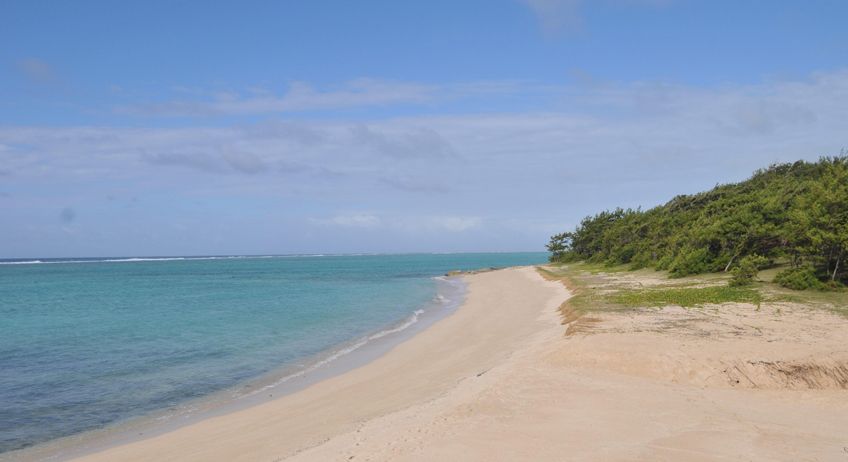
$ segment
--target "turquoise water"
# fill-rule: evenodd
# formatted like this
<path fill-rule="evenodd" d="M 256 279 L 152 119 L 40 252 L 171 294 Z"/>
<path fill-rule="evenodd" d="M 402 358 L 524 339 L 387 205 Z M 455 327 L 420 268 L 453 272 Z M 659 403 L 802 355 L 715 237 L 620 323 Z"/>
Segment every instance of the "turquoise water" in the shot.
<path fill-rule="evenodd" d="M 492 254 L 236 257 L 0 261 L 0 453 L 92 429 L 165 408 L 233 386 L 382 329 L 405 326 L 413 313 L 433 302 L 439 282 L 435 277 L 448 271 L 542 263 L 545 253 L 503 253 Z"/>

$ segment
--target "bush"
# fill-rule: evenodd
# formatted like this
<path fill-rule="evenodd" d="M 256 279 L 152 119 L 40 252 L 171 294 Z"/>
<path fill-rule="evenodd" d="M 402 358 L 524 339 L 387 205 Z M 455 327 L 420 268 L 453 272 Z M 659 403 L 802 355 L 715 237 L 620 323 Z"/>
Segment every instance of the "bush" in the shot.
<path fill-rule="evenodd" d="M 830 290 L 840 290 L 842 289 L 846 286 L 839 281 L 829 280 L 824 283 L 824 288 Z"/>
<path fill-rule="evenodd" d="M 651 262 L 650 255 L 642 253 L 643 254 L 636 254 L 630 262 L 630 270 L 637 270 L 651 266 Z"/>
<path fill-rule="evenodd" d="M 730 286 L 737 287 L 751 284 L 757 276 L 759 269 L 767 265 L 768 261 L 767 259 L 758 255 L 750 255 L 741 259 L 738 266 L 734 267 L 732 270 L 732 277 L 729 283 Z"/>
<path fill-rule="evenodd" d="M 746 257 L 741 260 L 749 259 L 755 266 L 759 270 L 770 268 L 774 266 L 774 260 L 757 254 L 753 254 Z"/>
<path fill-rule="evenodd" d="M 673 261 L 673 255 L 665 255 L 658 260 L 656 266 L 655 265 L 656 270 L 661 271 L 667 270 Z"/>
<path fill-rule="evenodd" d="M 622 264 L 630 263 L 636 253 L 636 249 L 631 245 L 627 245 L 621 247 L 616 250 L 610 258 L 615 264 Z"/>
<path fill-rule="evenodd" d="M 683 277 L 689 275 L 707 272 L 710 268 L 709 253 L 705 247 L 698 249 L 687 249 L 682 251 L 669 266 L 670 277 Z"/>
<path fill-rule="evenodd" d="M 784 287 L 795 290 L 818 289 L 824 289 L 827 287 L 817 277 L 812 267 L 800 267 L 796 268 L 792 268 L 782 271 L 776 275 L 774 282 Z"/>

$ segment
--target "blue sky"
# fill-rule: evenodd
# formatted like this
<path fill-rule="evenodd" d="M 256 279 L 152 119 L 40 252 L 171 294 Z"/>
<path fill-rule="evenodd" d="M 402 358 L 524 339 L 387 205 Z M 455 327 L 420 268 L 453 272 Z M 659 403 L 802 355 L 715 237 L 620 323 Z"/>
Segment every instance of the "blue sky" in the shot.
<path fill-rule="evenodd" d="M 0 7 L 0 208 L 0 257 L 279 253 L 541 250 L 550 234 L 572 227 L 583 215 L 614 206 L 650 207 L 681 193 L 690 193 L 747 177 L 755 169 L 776 162 L 834 154 L 847 145 L 844 120 L 848 120 L 848 3 L 840 1 L 493 0 L 485 1 L 140 2 L 118 6 L 113 2 L 4 2 Z"/>

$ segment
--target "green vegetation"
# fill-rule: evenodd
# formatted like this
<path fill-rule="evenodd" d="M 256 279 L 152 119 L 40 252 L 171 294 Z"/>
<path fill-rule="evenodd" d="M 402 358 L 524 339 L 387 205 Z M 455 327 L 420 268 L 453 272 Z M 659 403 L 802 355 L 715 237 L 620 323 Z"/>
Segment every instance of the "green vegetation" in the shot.
<path fill-rule="evenodd" d="M 733 302 L 752 304 L 759 310 L 761 305 L 780 301 L 784 298 L 795 298 L 808 295 L 836 295 L 836 293 L 818 292 L 807 294 L 793 292 L 777 287 L 781 293 L 761 293 L 763 283 L 759 282 L 753 287 L 729 287 L 726 283 L 727 275 L 707 275 L 687 277 L 675 282 L 658 280 L 658 273 L 650 269 L 622 272 L 619 267 L 613 267 L 613 272 L 601 271 L 601 265 L 582 262 L 575 262 L 537 268 L 544 278 L 563 282 L 573 295 L 560 306 L 564 324 L 569 324 L 566 334 L 591 331 L 601 317 L 607 314 L 672 305 L 693 308 L 708 307 L 713 310 L 716 305 Z"/>
<path fill-rule="evenodd" d="M 784 270 L 776 275 L 774 281 L 780 285 L 794 290 L 817 289 L 821 289 L 825 288 L 825 284 L 820 281 L 816 276 L 814 269 L 810 267 L 796 267 Z"/>
<path fill-rule="evenodd" d="M 610 298 L 609 289 L 616 290 L 617 288 L 608 287 L 608 274 L 597 275 L 593 266 L 581 263 L 565 266 L 551 267 L 547 269 L 543 268 L 537 268 L 541 275 L 550 280 L 557 280 L 566 285 L 572 295 L 560 309 L 564 311 L 567 310 L 577 316 L 581 316 L 590 313 L 597 312 L 618 311 L 632 308 L 615 302 Z M 599 287 L 596 283 L 601 284 L 604 288 Z"/>
<path fill-rule="evenodd" d="M 763 299 L 757 290 L 749 288 L 722 286 L 710 286 L 708 287 L 684 288 L 664 288 L 621 290 L 610 296 L 611 301 L 627 306 L 654 306 L 677 305 L 683 307 L 689 307 L 702 306 L 706 304 L 719 304 L 731 302 L 750 303 L 759 306 Z"/>
<path fill-rule="evenodd" d="M 772 282 L 778 274 L 785 272 L 786 265 L 760 270 L 749 284 L 742 286 L 732 286 L 733 275 L 724 272 L 710 273 L 667 280 L 667 271 L 660 272 L 647 268 L 629 271 L 626 265 L 618 265 L 607 267 L 602 264 L 581 261 L 550 265 L 538 269 L 545 278 L 563 282 L 574 295 L 560 307 L 565 322 L 581 319 L 582 324 L 578 323 L 568 328 L 573 332 L 591 328 L 593 320 L 606 313 L 611 313 L 672 305 L 694 308 L 706 307 L 710 309 L 725 303 L 746 303 L 754 305 L 760 310 L 778 313 L 789 304 L 796 304 L 811 308 L 827 310 L 848 317 L 848 290 L 812 290 L 804 291 L 792 290 Z M 748 259 L 757 266 L 769 261 L 761 256 Z M 813 275 L 813 280 L 824 286 L 828 283 L 819 281 Z"/>
<path fill-rule="evenodd" d="M 791 267 L 774 280 L 792 289 L 841 287 L 848 279 L 845 260 L 848 255 L 848 155 L 838 157 L 825 157 L 814 163 L 800 161 L 789 164 L 778 164 L 757 172 L 747 180 L 736 184 L 720 185 L 707 192 L 676 197 L 666 204 L 645 211 L 620 208 L 584 218 L 574 231 L 554 235 L 547 247 L 553 262 L 585 261 L 605 265 L 628 265 L 630 269 L 649 268 L 664 270 L 672 277 L 714 272 L 734 272 L 733 286 L 744 286 L 754 281 L 758 270 L 770 267 L 780 260 Z"/>
<path fill-rule="evenodd" d="M 736 287 L 746 286 L 753 283 L 760 269 L 770 266 L 771 262 L 762 256 L 756 255 L 748 255 L 741 259 L 738 265 L 731 270 L 732 276 L 729 282 L 729 286 Z"/>

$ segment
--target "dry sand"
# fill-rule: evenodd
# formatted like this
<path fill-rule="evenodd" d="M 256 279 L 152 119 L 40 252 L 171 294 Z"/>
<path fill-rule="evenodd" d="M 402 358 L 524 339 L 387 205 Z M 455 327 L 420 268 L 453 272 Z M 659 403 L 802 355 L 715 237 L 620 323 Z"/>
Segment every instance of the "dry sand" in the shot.
<path fill-rule="evenodd" d="M 568 294 L 559 283 L 545 281 L 531 268 L 517 268 L 464 276 L 468 283 L 467 300 L 456 312 L 369 364 L 312 386 L 302 391 L 254 407 L 202 421 L 156 437 L 117 447 L 82 459 L 94 461 L 123 461 L 176 460 L 267 461 L 280 459 L 325 441 L 333 436 L 356 430 L 362 422 L 432 400 L 447 393 L 460 383 L 503 363 L 515 351 L 520 351 L 540 332 L 557 328 L 556 308 Z"/>
<path fill-rule="evenodd" d="M 779 313 L 742 304 L 697 310 L 668 308 L 603 315 L 567 336 L 556 309 L 568 294 L 558 282 L 544 280 L 531 268 L 515 268 L 466 276 L 469 286 L 467 302 L 456 312 L 372 363 L 294 394 L 255 407 L 203 421 L 157 437 L 117 447 L 84 459 L 102 461 L 131 460 L 313 461 L 566 460 L 727 460 L 848 461 L 848 392 L 841 378 L 848 360 L 848 321 L 826 312 L 786 306 Z"/>

